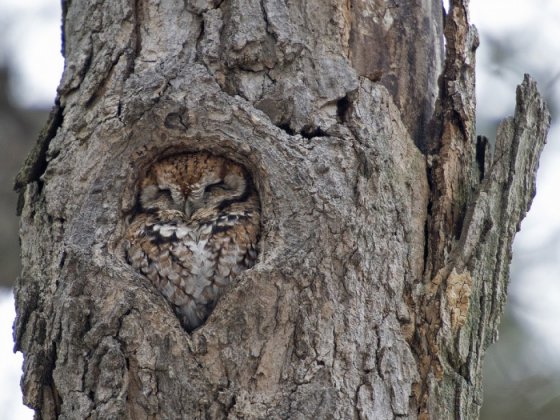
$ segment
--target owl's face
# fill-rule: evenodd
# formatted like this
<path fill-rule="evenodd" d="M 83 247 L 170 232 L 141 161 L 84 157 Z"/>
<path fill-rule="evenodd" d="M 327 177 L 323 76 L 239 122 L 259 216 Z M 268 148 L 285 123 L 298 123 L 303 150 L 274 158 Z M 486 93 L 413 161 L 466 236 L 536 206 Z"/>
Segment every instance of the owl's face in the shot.
<path fill-rule="evenodd" d="M 196 218 L 198 210 L 217 211 L 244 196 L 248 187 L 245 171 L 239 165 L 219 157 L 206 154 L 197 154 L 195 155 L 185 155 L 162 160 L 154 164 L 150 169 L 140 186 L 139 202 L 143 210 L 151 211 L 166 210 L 175 210 L 183 213 L 187 219 Z"/>

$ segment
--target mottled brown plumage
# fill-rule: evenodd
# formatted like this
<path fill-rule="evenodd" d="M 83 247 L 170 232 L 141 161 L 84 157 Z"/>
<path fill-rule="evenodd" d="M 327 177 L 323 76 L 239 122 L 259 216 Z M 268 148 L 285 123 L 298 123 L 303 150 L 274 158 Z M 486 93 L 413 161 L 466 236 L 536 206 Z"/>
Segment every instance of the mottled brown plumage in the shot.
<path fill-rule="evenodd" d="M 255 264 L 257 253 L 257 245 L 260 223 L 260 209 L 257 195 L 249 176 L 241 166 L 224 158 L 204 153 L 175 155 L 155 163 L 139 183 L 138 202 L 139 211 L 133 218 L 127 231 L 124 245 L 127 261 L 150 280 L 172 305 L 186 330 L 190 332 L 204 323 L 235 274 Z"/>

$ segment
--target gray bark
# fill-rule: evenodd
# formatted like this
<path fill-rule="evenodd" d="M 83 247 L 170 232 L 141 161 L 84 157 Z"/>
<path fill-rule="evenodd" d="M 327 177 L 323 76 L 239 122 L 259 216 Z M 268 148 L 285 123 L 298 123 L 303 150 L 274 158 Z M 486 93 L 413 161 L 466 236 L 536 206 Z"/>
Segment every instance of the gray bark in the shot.
<path fill-rule="evenodd" d="M 443 11 L 437 0 L 414 6 L 379 0 L 360 1 L 194 0 L 155 3 L 137 1 L 64 3 L 65 69 L 52 117 L 16 181 L 21 197 L 22 272 L 17 287 L 16 348 L 25 354 L 23 386 L 25 402 L 36 410 L 38 418 L 411 418 L 476 418 L 481 402 L 481 361 L 486 348 L 494 339 L 505 299 L 512 239 L 534 195 L 534 176 L 550 119 L 530 77 L 519 87 L 515 116 L 502 124 L 493 158 L 484 140 L 475 140 L 474 55 L 478 36 L 467 20 L 467 0 L 455 2 L 445 20 L 446 49 L 444 66 L 442 49 Z M 136 180 L 153 160 L 176 152 L 203 151 L 224 155 L 246 166 L 255 180 L 263 208 L 259 263 L 239 276 L 204 326 L 187 335 L 168 305 L 147 280 L 125 263 L 120 242 L 134 205 Z"/>

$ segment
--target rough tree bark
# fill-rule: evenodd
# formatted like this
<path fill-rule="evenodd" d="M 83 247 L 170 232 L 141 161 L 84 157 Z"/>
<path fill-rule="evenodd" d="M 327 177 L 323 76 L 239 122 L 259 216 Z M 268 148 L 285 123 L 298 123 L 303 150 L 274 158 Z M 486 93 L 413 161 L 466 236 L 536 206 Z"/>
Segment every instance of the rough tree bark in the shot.
<path fill-rule="evenodd" d="M 37 418 L 368 418 L 477 418 L 481 402 L 481 366 L 485 349 L 494 339 L 505 299 L 512 239 L 533 197 L 536 166 L 550 120 L 546 108 L 528 76 L 518 89 L 515 116 L 501 123 L 493 157 L 486 141 L 475 136 L 474 59 L 478 35 L 468 22 L 468 0 L 453 1 L 446 17 L 440 1 L 408 2 L 389 0 L 188 0 L 157 2 L 124 0 L 63 3 L 65 70 L 51 119 L 19 175 L 23 269 L 17 287 L 16 349 L 25 353 L 23 388 L 25 402 L 36 410 Z M 226 156 L 248 167 L 259 191 L 263 215 L 258 264 L 238 277 L 204 326 L 187 335 L 165 301 L 150 284 L 124 261 L 120 241 L 134 203 L 136 180 L 154 159 L 174 153 L 203 150 Z"/>

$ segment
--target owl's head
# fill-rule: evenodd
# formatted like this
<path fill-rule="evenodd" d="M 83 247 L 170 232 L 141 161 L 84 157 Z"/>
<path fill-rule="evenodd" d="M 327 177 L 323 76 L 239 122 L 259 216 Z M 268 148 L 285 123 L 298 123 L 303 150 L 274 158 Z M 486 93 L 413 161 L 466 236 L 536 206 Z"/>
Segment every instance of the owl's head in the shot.
<path fill-rule="evenodd" d="M 142 209 L 147 211 L 168 210 L 176 210 L 184 213 L 187 219 L 195 217 L 197 213 L 206 210 L 220 210 L 235 202 L 243 200 L 248 193 L 249 186 L 245 170 L 239 165 L 223 158 L 203 153 L 197 153 L 171 157 L 157 162 L 151 167 L 140 185 L 139 200 Z"/>

